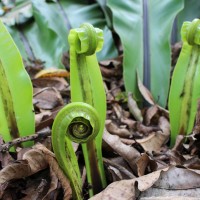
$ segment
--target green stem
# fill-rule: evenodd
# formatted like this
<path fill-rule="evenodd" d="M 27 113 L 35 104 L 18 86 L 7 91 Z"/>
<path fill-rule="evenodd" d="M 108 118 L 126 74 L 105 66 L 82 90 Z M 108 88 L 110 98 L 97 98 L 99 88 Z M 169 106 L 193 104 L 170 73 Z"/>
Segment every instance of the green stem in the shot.
<path fill-rule="evenodd" d="M 106 98 L 101 74 L 96 57 L 95 52 L 101 49 L 103 42 L 103 37 L 101 29 L 96 29 L 89 24 L 84 24 L 78 29 L 72 29 L 69 34 L 70 52 L 70 73 L 71 95 L 72 102 L 63 108 L 56 117 L 52 129 L 52 142 L 54 151 L 58 162 L 65 174 L 69 179 L 72 187 L 74 199 L 82 199 L 82 194 L 81 189 L 82 187 L 79 169 L 77 159 L 72 146 L 71 141 L 82 143 L 83 152 L 85 161 L 88 183 L 91 187 L 89 191 L 90 196 L 99 192 L 106 186 L 106 182 L 102 159 L 101 146 L 106 113 Z"/>
<path fill-rule="evenodd" d="M 71 97 L 73 102 L 85 102 L 89 104 L 94 107 L 97 111 L 100 117 L 101 123 L 101 127 L 99 132 L 97 136 L 94 140 L 82 145 L 86 167 L 88 183 L 92 187 L 89 191 L 90 196 L 99 192 L 106 186 L 106 182 L 102 159 L 101 147 L 102 141 L 102 137 L 105 119 L 106 111 L 106 101 L 104 88 L 100 70 L 98 64 L 95 53 L 97 50 L 101 49 L 102 45 L 102 32 L 98 29 L 93 28 L 90 24 L 84 24 L 78 29 L 71 31 L 69 36 L 70 50 L 70 57 L 71 61 L 70 66 L 70 71 L 71 77 L 70 81 L 71 85 Z"/>

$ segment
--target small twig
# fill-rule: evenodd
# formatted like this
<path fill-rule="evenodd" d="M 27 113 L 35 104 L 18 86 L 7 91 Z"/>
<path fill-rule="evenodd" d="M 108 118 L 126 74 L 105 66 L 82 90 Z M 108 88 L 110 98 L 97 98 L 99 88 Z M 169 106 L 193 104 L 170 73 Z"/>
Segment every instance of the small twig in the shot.
<path fill-rule="evenodd" d="M 23 142 L 32 141 L 39 138 L 44 138 L 51 135 L 51 130 L 49 129 L 46 129 L 39 131 L 32 135 L 18 138 L 14 139 L 11 141 L 5 143 L 1 145 L 0 146 L 0 152 L 4 152 L 9 151 L 9 149 L 13 146 L 18 145 Z"/>

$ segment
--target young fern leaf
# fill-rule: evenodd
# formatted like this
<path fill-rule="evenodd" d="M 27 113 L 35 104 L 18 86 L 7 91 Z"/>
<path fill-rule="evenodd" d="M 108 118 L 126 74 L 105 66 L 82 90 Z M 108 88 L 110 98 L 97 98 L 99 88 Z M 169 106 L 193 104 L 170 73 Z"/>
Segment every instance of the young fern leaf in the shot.
<path fill-rule="evenodd" d="M 23 65 L 22 59 L 20 54 L 12 38 L 8 32 L 6 28 L 0 20 L 0 134 L 6 142 L 14 138 L 21 136 L 24 136 L 35 133 L 35 127 L 34 114 L 32 100 L 32 86 L 31 81 Z"/>
<path fill-rule="evenodd" d="M 104 125 L 106 114 L 106 100 L 104 88 L 100 70 L 95 53 L 102 48 L 103 40 L 103 34 L 101 30 L 93 27 L 91 24 L 85 23 L 78 28 L 71 30 L 68 38 L 70 46 L 70 75 L 71 95 L 72 103 L 64 107 L 57 115 L 52 128 L 52 141 L 55 154 L 60 166 L 63 170 L 65 174 L 70 180 L 73 191 L 73 195 L 74 199 L 82 199 L 81 190 L 82 186 L 77 159 L 73 150 L 71 142 L 72 141 L 82 144 L 87 174 L 87 179 L 90 186 L 89 192 L 90 196 L 99 192 L 106 186 L 106 180 L 103 165 L 101 148 Z"/>
<path fill-rule="evenodd" d="M 169 105 L 168 103 L 170 115 L 171 133 L 171 146 L 175 143 L 176 136 L 179 134 L 185 135 L 191 132 L 194 125 L 196 110 L 197 112 L 197 101 L 200 97 L 200 19 L 196 19 L 191 22 L 184 22 L 181 31 L 181 35 L 183 43 L 182 49 L 176 65 L 173 74 L 172 79 L 169 96 Z"/>

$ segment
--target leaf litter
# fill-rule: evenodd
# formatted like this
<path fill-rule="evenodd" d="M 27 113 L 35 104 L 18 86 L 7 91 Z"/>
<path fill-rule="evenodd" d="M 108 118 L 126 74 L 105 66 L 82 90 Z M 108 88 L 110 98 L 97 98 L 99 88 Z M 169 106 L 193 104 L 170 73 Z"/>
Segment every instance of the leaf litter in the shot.
<path fill-rule="evenodd" d="M 169 144 L 170 129 L 169 114 L 167 110 L 158 106 L 150 93 L 138 79 L 138 82 L 140 91 L 143 97 L 150 105 L 141 109 L 141 107 L 136 104 L 132 94 L 126 95 L 123 82 L 122 75 L 121 56 L 117 59 L 101 62 L 100 67 L 102 72 L 107 98 L 107 116 L 103 138 L 103 159 L 109 185 L 100 193 L 91 198 L 92 200 L 105 199 L 118 199 L 122 200 L 133 199 L 139 199 L 143 200 L 152 199 L 168 199 L 172 200 L 179 199 L 199 199 L 200 189 L 200 161 L 199 157 L 200 121 L 200 102 L 199 105 L 195 125 L 192 133 L 186 137 L 178 135 L 175 146 L 170 149 Z M 68 180 L 60 169 L 54 155 L 51 145 L 51 127 L 54 119 L 57 113 L 62 107 L 70 102 L 70 92 L 69 77 L 64 78 L 56 72 L 52 75 L 34 76 L 42 71 L 42 64 L 34 62 L 26 68 L 31 75 L 34 88 L 34 104 L 36 120 L 36 133 L 27 138 L 19 138 L 8 143 L 4 143 L 1 137 L 0 142 L 0 199 L 71 199 L 72 195 L 72 191 Z M 77 154 L 82 174 L 84 197 L 88 199 L 87 189 L 86 187 L 87 183 L 82 153 L 78 145 L 74 144 L 74 148 Z M 23 148 L 18 145 L 27 140 L 35 140 L 35 145 L 29 148 Z M 9 152 L 8 149 L 13 145 L 18 147 L 16 152 Z M 42 74 L 47 73 L 43 70 Z"/>

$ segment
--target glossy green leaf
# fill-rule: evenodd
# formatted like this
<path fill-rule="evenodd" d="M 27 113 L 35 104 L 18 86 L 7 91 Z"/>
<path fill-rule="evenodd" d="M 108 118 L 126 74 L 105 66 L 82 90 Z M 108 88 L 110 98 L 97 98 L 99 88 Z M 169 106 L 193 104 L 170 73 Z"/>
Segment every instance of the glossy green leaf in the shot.
<path fill-rule="evenodd" d="M 7 29 L 11 35 L 17 46 L 20 50 L 21 55 L 23 59 L 27 61 L 29 57 L 29 54 L 27 54 L 28 49 L 27 51 L 25 47 L 25 46 L 21 39 L 21 33 L 14 27 L 7 26 L 6 25 Z"/>
<path fill-rule="evenodd" d="M 20 136 L 24 136 L 35 133 L 34 113 L 32 102 L 32 85 L 29 77 L 23 65 L 22 59 L 20 54 L 14 42 L 9 33 L 1 21 L 0 22 L 0 133 L 4 140 L 7 141 L 11 140 L 12 138 L 16 138 Z"/>
<path fill-rule="evenodd" d="M 144 1 L 138 0 L 130 0 L 122 1 L 108 0 L 107 4 L 110 8 L 113 14 L 113 22 L 114 28 L 120 37 L 123 45 L 124 53 L 124 58 L 123 62 L 124 70 L 124 78 L 126 91 L 135 94 L 137 98 L 140 96 L 137 86 L 136 72 L 137 70 L 141 81 L 146 73 L 145 81 L 149 78 L 149 87 L 154 97 L 158 102 L 161 105 L 165 107 L 168 95 L 170 72 L 170 37 L 173 21 L 176 15 L 183 7 L 183 0 L 178 1 L 170 0 L 163 1 L 153 0 L 146 1 L 147 5 L 146 10 L 147 10 L 146 19 L 144 17 Z M 143 31 L 144 26 L 146 31 Z"/>
<path fill-rule="evenodd" d="M 102 29 L 104 33 L 104 45 L 102 51 L 98 52 L 97 54 L 98 60 L 103 60 L 116 57 L 118 53 L 114 44 L 111 31 L 108 28 L 106 24 L 106 20 L 99 5 L 96 3 L 92 4 L 88 4 L 87 1 L 79 0 L 80 1 L 67 0 L 69 1 L 61 0 L 60 2 L 67 16 L 69 21 L 72 28 L 79 27 L 82 23 L 87 22 L 98 28 Z"/>
<path fill-rule="evenodd" d="M 32 12 L 29 14 L 32 14 L 33 18 L 32 22 L 28 22 L 17 28 L 13 26 L 8 29 L 12 35 L 22 54 L 24 59 L 28 61 L 28 58 L 35 59 L 39 59 L 45 62 L 45 67 L 63 67 L 61 61 L 61 57 L 64 52 L 69 50 L 69 47 L 67 39 L 68 32 L 70 28 L 78 27 L 81 24 L 85 22 L 89 22 L 95 26 L 100 28 L 104 30 L 105 39 L 106 43 L 104 46 L 102 51 L 98 55 L 98 60 L 103 60 L 116 57 L 117 55 L 117 51 L 113 41 L 112 34 L 106 24 L 106 20 L 104 15 L 100 7 L 97 3 L 92 4 L 88 4 L 87 1 L 60 1 L 55 3 L 51 2 L 47 2 L 38 0 L 32 0 L 27 2 L 21 1 L 17 2 L 18 6 L 12 10 L 8 14 L 4 16 L 4 20 L 7 25 L 14 25 L 18 21 L 18 13 L 21 13 L 25 8 L 25 3 L 32 6 L 31 8 Z M 26 19 L 25 15 L 21 21 L 21 23 Z M 23 48 L 21 44 L 25 44 Z"/>
<path fill-rule="evenodd" d="M 43 1 L 37 0 L 32 0 L 33 10 L 33 15 L 36 22 L 24 28 L 24 33 L 28 41 L 35 56 L 35 58 L 39 58 L 46 63 L 45 66 L 48 67 L 62 67 L 61 60 L 62 53 L 68 49 L 68 46 L 66 37 L 68 33 L 64 25 L 64 22 L 61 16 L 60 16 L 57 4 L 54 4 L 54 7 Z"/>

